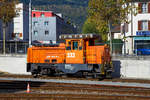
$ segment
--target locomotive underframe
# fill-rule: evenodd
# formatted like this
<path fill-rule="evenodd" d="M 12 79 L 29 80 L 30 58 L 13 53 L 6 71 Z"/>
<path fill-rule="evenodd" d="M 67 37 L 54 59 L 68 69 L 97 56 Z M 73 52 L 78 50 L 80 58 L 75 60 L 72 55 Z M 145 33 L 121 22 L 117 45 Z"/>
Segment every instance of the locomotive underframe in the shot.
<path fill-rule="evenodd" d="M 106 76 L 107 73 L 107 76 L 111 76 L 112 71 L 111 66 L 107 65 L 97 64 L 53 64 L 43 63 L 45 64 L 41 63 L 33 63 L 35 64 L 28 63 L 27 66 L 27 72 L 31 72 L 33 76 L 34 74 L 34 76 L 41 75 L 62 75 L 66 74 L 65 75 L 69 74 L 72 75 L 76 75 L 80 74 L 82 77 L 83 75 L 86 76 L 91 75 L 97 78 L 99 76 Z"/>

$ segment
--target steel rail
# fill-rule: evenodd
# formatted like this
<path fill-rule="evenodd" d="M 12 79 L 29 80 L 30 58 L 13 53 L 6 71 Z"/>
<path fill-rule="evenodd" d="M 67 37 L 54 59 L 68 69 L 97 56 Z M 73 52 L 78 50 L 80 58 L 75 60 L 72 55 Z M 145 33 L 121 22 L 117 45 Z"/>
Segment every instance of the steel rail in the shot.
<path fill-rule="evenodd" d="M 20 81 L 35 82 L 47 82 L 45 83 L 49 82 L 58 83 L 63 83 L 78 84 L 93 85 L 105 85 L 106 86 L 107 85 L 115 87 L 120 87 L 121 86 L 128 87 L 132 87 L 139 88 L 137 87 L 142 88 L 150 88 L 150 84 L 144 84 L 138 83 L 134 83 L 120 82 L 114 82 L 100 81 L 102 82 L 96 81 L 82 80 L 71 80 L 57 79 L 47 79 L 49 80 L 45 79 L 41 79 L 27 78 L 0 78 L 1 82 L 2 80 L 5 81 L 3 80 L 7 81 L 5 80 L 16 81 Z"/>

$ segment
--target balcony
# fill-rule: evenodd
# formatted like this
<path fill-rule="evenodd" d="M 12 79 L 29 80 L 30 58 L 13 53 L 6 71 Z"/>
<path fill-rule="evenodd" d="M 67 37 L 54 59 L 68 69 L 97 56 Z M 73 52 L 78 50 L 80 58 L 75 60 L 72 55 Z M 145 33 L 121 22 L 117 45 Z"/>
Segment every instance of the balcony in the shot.
<path fill-rule="evenodd" d="M 136 34 L 138 36 L 148 36 L 146 35 L 150 36 L 150 31 L 137 31 Z"/>

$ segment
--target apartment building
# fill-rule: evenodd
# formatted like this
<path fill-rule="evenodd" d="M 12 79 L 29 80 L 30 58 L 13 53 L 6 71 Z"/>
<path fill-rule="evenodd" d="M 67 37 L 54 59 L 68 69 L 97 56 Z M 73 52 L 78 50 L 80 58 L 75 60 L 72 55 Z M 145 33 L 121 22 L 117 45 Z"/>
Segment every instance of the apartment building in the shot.
<path fill-rule="evenodd" d="M 13 18 L 13 19 L 12 21 L 8 23 L 8 26 L 6 30 L 6 41 L 11 41 L 9 40 L 14 41 L 12 40 L 17 41 L 15 40 L 19 41 L 21 40 L 22 41 L 26 41 L 30 40 L 28 39 L 29 35 L 28 37 L 29 31 L 29 6 L 22 3 L 20 3 L 16 5 L 17 10 L 18 8 L 17 16 Z M 2 23 L 1 21 L 0 23 L 1 23 L 0 26 L 0 32 L 1 30 L 0 35 L 0 40 L 3 40 L 2 24 Z"/>
<path fill-rule="evenodd" d="M 127 23 L 122 25 L 123 30 L 122 32 L 125 37 L 126 37 L 125 44 L 126 46 L 125 50 L 127 54 L 134 54 L 137 49 L 140 48 L 146 48 L 150 47 L 150 0 L 133 0 L 131 3 L 131 5 L 135 5 L 139 8 L 137 12 L 137 14 L 135 17 L 131 12 L 128 16 L 128 19 L 131 21 L 128 25 Z"/>
<path fill-rule="evenodd" d="M 64 34 L 74 34 L 76 33 L 76 29 L 70 24 L 66 23 L 66 21 L 62 18 L 61 14 L 55 14 L 54 12 L 50 11 L 43 11 L 33 10 L 32 13 L 32 41 L 36 40 L 49 43 L 51 40 L 54 43 L 58 43 L 62 41 L 60 40 L 59 39 L 59 35 Z"/>

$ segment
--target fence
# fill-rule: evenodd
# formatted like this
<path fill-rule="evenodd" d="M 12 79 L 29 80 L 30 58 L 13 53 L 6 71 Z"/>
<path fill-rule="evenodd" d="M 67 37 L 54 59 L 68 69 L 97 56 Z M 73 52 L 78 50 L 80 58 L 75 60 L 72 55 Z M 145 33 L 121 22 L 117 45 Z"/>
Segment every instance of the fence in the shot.
<path fill-rule="evenodd" d="M 29 47 L 28 43 L 22 43 L 15 42 L 11 43 L 6 43 L 5 47 L 6 49 L 5 53 L 6 51 L 6 54 L 26 54 L 27 52 L 27 48 Z M 0 43 L 0 54 L 4 53 L 3 52 L 3 43 Z"/>
<path fill-rule="evenodd" d="M 118 56 L 150 56 L 150 43 L 136 43 L 135 41 L 133 48 L 134 46 L 133 50 L 131 44 L 129 43 L 123 44 L 125 43 L 112 43 L 112 54 Z M 99 45 L 104 45 L 102 44 L 96 44 Z M 110 43 L 106 44 L 109 45 L 109 44 Z"/>
<path fill-rule="evenodd" d="M 135 43 L 134 48 L 135 49 L 131 50 L 131 46 L 127 44 L 125 46 L 124 43 L 113 43 L 112 46 L 112 54 L 115 55 L 125 55 L 123 56 L 128 55 L 138 55 L 136 56 L 145 55 L 150 55 L 150 43 Z M 28 43 L 24 43 L 14 42 L 12 43 L 11 41 L 10 43 L 6 43 L 6 47 L 5 45 L 6 50 L 6 54 L 25 54 L 27 53 L 27 49 L 29 46 L 29 44 Z M 3 44 L 1 41 L 0 46 L 0 54 L 4 53 L 3 52 Z M 95 44 L 98 45 L 104 45 L 102 44 Z"/>
<path fill-rule="evenodd" d="M 124 48 L 124 43 L 112 43 L 112 54 L 115 55 L 123 55 L 124 54 L 124 50 L 123 46 Z M 98 45 L 103 45 L 105 44 L 97 43 L 99 44 L 95 44 Z M 105 43 L 108 45 L 109 45 L 109 43 Z"/>

